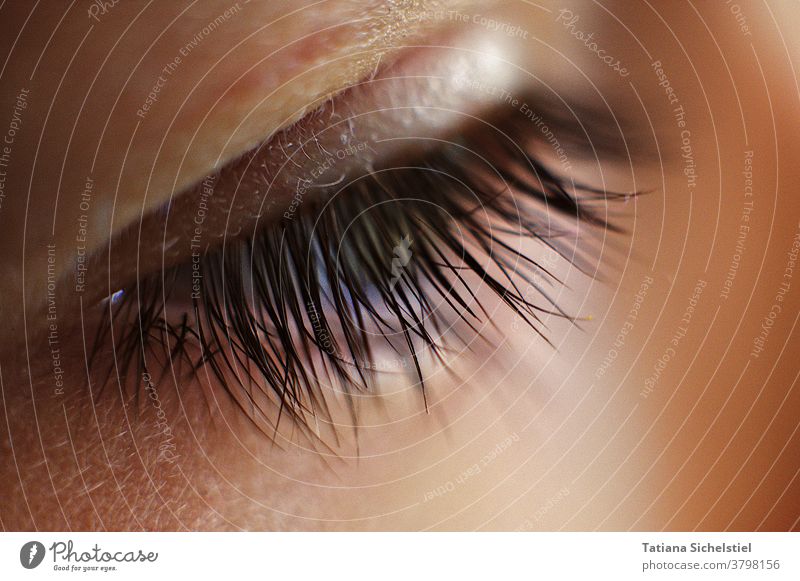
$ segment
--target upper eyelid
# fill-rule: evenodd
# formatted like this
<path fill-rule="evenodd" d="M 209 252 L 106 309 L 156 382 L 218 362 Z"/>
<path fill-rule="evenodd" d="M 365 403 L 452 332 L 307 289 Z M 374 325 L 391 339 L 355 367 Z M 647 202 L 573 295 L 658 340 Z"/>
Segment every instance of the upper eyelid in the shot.
<path fill-rule="evenodd" d="M 263 159 L 258 161 L 255 166 L 265 161 L 275 169 L 286 163 L 293 165 L 296 161 L 287 162 L 283 153 L 292 153 L 278 151 L 282 148 L 286 149 L 284 144 L 290 141 L 306 140 L 310 137 L 309 126 L 315 114 L 311 112 L 302 120 L 293 126 L 276 135 L 258 148 L 262 153 Z M 146 238 L 154 238 L 161 241 L 163 234 L 163 210 L 157 210 L 144 216 L 126 232 L 121 233 L 115 240 L 108 242 L 110 247 L 122 245 L 127 247 L 134 243 L 138 247 L 137 240 L 131 240 L 133 234 L 141 233 Z M 346 117 L 349 113 L 344 111 L 354 111 L 369 93 L 370 82 L 369 78 L 365 84 L 356 86 L 325 102 L 318 110 L 326 108 L 326 104 L 334 104 L 331 108 Z M 175 196 L 169 203 L 167 207 L 173 212 L 172 217 L 180 219 L 179 215 L 174 213 L 177 208 L 184 207 L 185 212 L 192 212 L 193 200 L 198 200 L 202 179 L 197 184 L 186 192 Z M 405 78 L 413 77 L 413 71 L 419 71 L 419 67 L 410 58 L 405 61 L 406 66 L 397 77 L 385 82 L 393 82 L 402 83 Z M 122 264 L 126 259 L 127 253 L 122 253 L 122 261 L 111 261 L 112 267 L 117 267 L 117 272 L 112 272 L 111 278 L 120 280 L 123 268 Z M 107 247 L 98 252 L 92 260 L 97 263 L 104 265 L 108 263 L 109 248 Z M 450 105 L 456 106 L 447 94 L 438 96 L 435 91 L 431 91 L 426 98 L 432 103 L 441 102 L 443 98 L 450 100 Z M 101 290 L 94 298 L 98 299 L 113 291 L 113 286 L 122 286 L 103 284 Z M 223 168 L 219 172 L 224 173 L 236 167 L 241 161 L 235 161 Z M 374 103 L 390 100 L 383 95 L 376 96 L 372 96 Z M 429 83 L 433 77 L 429 75 L 420 79 L 418 83 Z M 387 57 L 387 71 L 397 71 Z M 280 185 L 273 190 L 273 196 L 281 189 Z M 168 247 L 166 261 L 170 262 L 171 258 Z M 105 283 L 108 278 L 102 277 L 99 282 Z M 95 288 L 97 284 L 91 283 L 87 287 Z M 90 275 L 100 269 L 90 269 Z M 406 51 L 420 50 L 409 47 Z M 273 148 L 275 152 L 268 152 L 269 147 Z M 438 50 L 446 50 L 440 47 L 432 47 Z M 320 127 L 325 127 L 324 119 Z M 303 176 L 298 171 L 298 177 Z M 381 84 L 374 83 L 373 87 Z M 412 75 L 407 74 L 410 69 Z M 388 103 L 390 110 L 392 103 Z M 371 106 L 365 107 L 368 111 Z M 166 241 L 169 247 L 170 241 Z"/>
<path fill-rule="evenodd" d="M 566 143 L 572 144 L 572 154 L 604 155 L 604 159 L 623 158 L 627 150 L 612 138 L 617 121 L 601 117 L 600 112 L 570 103 L 569 110 L 582 116 L 584 120 L 567 122 L 563 115 L 550 117 L 550 125 Z M 194 195 L 183 196 L 169 208 L 171 223 L 186 221 L 191 230 L 194 226 L 191 219 L 193 211 L 195 218 L 201 203 L 203 214 L 211 196 L 201 194 L 207 183 L 214 183 L 210 188 L 224 212 L 217 217 L 225 219 L 222 230 L 214 231 L 209 228 L 208 217 L 203 216 L 203 252 L 228 240 L 237 239 L 242 227 L 239 222 L 231 221 L 228 209 L 234 199 L 219 195 L 220 182 L 205 180 L 198 185 Z M 242 169 L 232 165 L 225 170 L 229 174 L 223 176 L 225 187 L 231 188 L 235 196 L 245 197 L 261 185 L 268 185 L 259 175 L 258 157 L 251 159 L 245 157 L 240 162 Z M 277 136 L 278 143 L 273 146 L 283 151 L 284 156 L 276 160 L 267 154 L 277 166 L 288 169 L 291 179 L 296 179 L 316 163 L 305 164 L 298 173 L 292 165 L 292 156 L 302 161 L 305 156 L 300 143 L 287 155 L 279 140 L 304 138 L 306 146 L 315 141 L 315 135 L 307 132 L 307 128 L 299 128 L 297 132 Z M 171 260 L 164 260 L 165 254 L 175 243 L 174 234 L 167 242 L 167 246 L 140 244 L 147 235 L 140 231 L 129 241 L 135 245 L 140 258 L 150 252 L 159 259 L 156 267 L 161 269 L 176 265 L 186 258 L 187 254 L 174 254 Z M 511 117 L 518 113 L 501 104 L 490 109 L 484 116 L 484 120 L 464 114 L 457 116 L 461 123 L 472 123 L 474 132 L 488 131 L 496 117 Z M 427 147 L 416 152 L 410 159 L 411 163 L 423 161 L 427 152 L 446 147 L 451 134 L 442 134 L 439 138 L 393 137 L 376 141 L 375 144 L 396 141 L 427 142 Z M 269 217 L 257 215 L 258 223 L 253 222 L 253 227 L 264 228 L 269 227 L 269 220 L 278 220 L 288 207 L 293 215 L 295 210 L 290 198 L 281 199 L 276 193 L 278 210 Z M 261 208 L 264 200 L 263 189 L 250 209 L 239 207 L 239 211 L 243 210 L 248 222 L 256 219 L 254 208 Z M 135 279 L 140 279 L 148 273 L 140 271 L 117 284 L 104 289 L 100 296 L 105 296 Z M 520 129 L 516 135 L 527 135 L 526 141 L 541 142 L 545 148 L 550 146 L 537 131 Z M 541 102 L 539 93 L 522 93 L 519 98 L 530 103 Z M 601 134 L 604 140 L 594 144 L 586 133 L 588 124 L 593 132 Z M 331 192 L 337 191 L 344 180 L 338 178 L 332 182 Z M 378 169 L 371 165 L 367 169 L 357 158 L 356 165 L 361 171 Z M 257 180 L 254 184 L 240 188 L 240 184 L 243 179 Z M 324 180 L 317 180 L 313 185 L 321 187 L 328 185 L 327 174 Z M 548 105 L 544 105 L 537 111 L 547 119 Z M 349 118 L 345 117 L 334 122 L 333 126 L 346 124 Z M 451 132 L 462 133 L 464 128 L 450 127 Z M 183 240 L 183 245 L 188 247 L 189 231 Z M 162 218 L 157 223 L 162 229 L 164 223 Z M 280 192 L 281 188 L 276 186 L 273 191 Z M 222 174 L 215 174 L 215 180 Z M 487 126 L 483 129 L 479 128 L 483 124 Z M 529 146 L 521 144 L 522 149 Z M 521 149 L 513 155 L 522 153 Z"/>
<path fill-rule="evenodd" d="M 75 291 L 74 267 L 84 256 L 100 252 L 109 239 L 136 222 L 143 211 L 150 211 L 166 201 L 175 182 L 175 159 L 186 147 L 186 132 L 195 129 L 190 118 L 226 88 L 229 74 L 238 74 L 236 65 L 247 66 L 252 59 L 227 59 L 235 66 L 211 77 L 204 87 L 193 87 L 192 71 L 204 72 L 207 64 L 225 52 L 228 40 L 262 27 L 266 19 L 257 17 L 260 11 L 230 22 L 202 44 L 179 71 L 188 75 L 171 78 L 169 99 L 165 92 L 157 108 L 143 121 L 136 113 L 163 67 L 184 43 L 182 32 L 191 31 L 217 16 L 213 3 L 201 3 L 185 18 L 176 20 L 176 33 L 163 35 L 160 43 L 148 45 L 166 22 L 142 19 L 127 37 L 110 59 L 104 48 L 111 49 L 118 36 L 105 43 L 104 32 L 119 30 L 115 24 L 127 24 L 129 9 L 120 6 L 93 32 L 96 43 L 89 42 L 68 62 L 75 64 L 65 71 L 66 59 L 60 49 L 60 36 L 53 37 L 37 70 L 42 84 L 26 115 L 47 120 L 47 129 L 53 136 L 48 145 L 60 155 L 63 139 L 75 132 L 62 185 L 57 185 L 58 175 L 37 168 L 36 196 L 31 199 L 34 213 L 53 217 L 52 228 L 47 219 L 27 222 L 27 240 L 51 240 L 60 248 L 57 266 L 58 290 L 66 306 L 77 309 L 80 291 Z M 352 51 L 354 46 L 394 49 L 391 40 L 377 27 L 371 37 L 346 24 L 368 15 L 379 20 L 387 5 L 371 0 L 367 5 L 350 0 L 326 2 L 326 6 L 346 4 L 346 12 L 307 12 L 308 19 L 297 11 L 294 25 L 276 35 L 274 30 L 252 45 L 258 59 L 271 39 L 280 46 L 313 28 L 324 30 L 337 23 L 342 24 L 338 42 L 318 41 L 319 50 L 309 51 L 306 43 L 296 45 L 297 51 L 291 58 L 282 54 L 274 64 L 291 74 L 325 59 L 333 59 Z M 240 102 L 282 83 L 272 71 L 275 67 L 265 66 L 237 87 L 223 108 L 223 118 Z M 290 94 L 321 95 L 347 84 L 360 74 L 354 62 L 330 76 L 318 75 L 315 86 L 304 85 Z M 26 278 L 26 287 L 34 290 L 29 306 L 33 311 L 42 311 L 46 275 L 37 269 Z M 43 72 L 64 73 L 65 82 L 57 88 L 59 105 L 47 113 L 49 87 Z M 95 181 L 93 203 L 84 213 L 74 200 L 80 197 L 88 174 Z M 80 254 L 75 243 L 75 223 L 85 212 L 88 226 L 84 254 Z M 27 245 L 26 256 L 32 261 L 47 260 L 45 245 Z M 183 120 L 165 133 L 170 118 L 175 114 L 174 107 L 180 105 Z M 413 35 L 433 32 L 412 23 L 402 27 Z M 49 193 L 64 189 L 56 215 Z M 86 71 L 102 73 L 96 83 L 81 82 Z M 83 108 L 77 118 L 72 103 L 80 104 L 89 95 L 92 106 Z M 192 108 L 179 104 L 192 88 L 205 90 L 193 92 Z M 86 14 L 79 9 L 70 13 L 80 20 L 81 31 L 85 30 Z M 18 278 L 3 285 L 10 293 L 18 290 Z M 216 140 L 208 131 L 199 138 L 203 144 Z M 270 2 L 251 2 L 247 8 L 270 7 Z M 12 218 L 22 224 L 28 217 L 21 210 Z M 26 66 L 27 59 L 11 59 L 15 66 Z M 193 155 L 199 166 L 205 164 L 202 153 Z M 68 15 L 61 30 L 67 34 L 71 21 Z M 15 258 L 4 261 L 10 268 L 18 269 Z M 100 133 L 104 136 L 100 149 L 97 144 Z M 8 242 L 20 246 L 19 237 Z M 100 260 L 95 269 L 107 268 Z M 99 275 L 100 287 L 107 277 Z"/>
<path fill-rule="evenodd" d="M 480 51 L 456 46 L 408 46 L 375 80 L 369 78 L 325 103 L 333 103 L 344 122 L 349 124 L 350 116 L 384 108 L 390 116 L 394 104 L 403 115 L 402 107 L 408 105 L 437 110 L 443 119 L 438 129 L 441 136 L 464 119 L 458 110 L 475 112 L 498 104 L 462 86 L 461 103 L 454 102 L 452 75 L 458 66 L 461 74 L 499 85 L 505 83 L 509 90 L 515 90 L 515 80 L 491 61 L 482 63 L 483 69 L 471 70 L 480 60 Z M 205 220 L 206 239 L 236 234 L 242 225 L 249 225 L 246 215 L 260 214 L 264 191 L 281 167 L 283 182 L 274 185 L 266 204 L 288 205 L 294 183 L 307 177 L 308 167 L 299 167 L 303 159 L 311 156 L 297 148 L 291 152 L 286 144 L 307 141 L 315 138 L 312 112 L 295 125 L 277 135 L 260 147 L 259 157 L 245 176 L 252 182 L 236 193 L 238 205 L 249 205 L 249 210 L 236 210 L 233 216 L 223 215 L 224 224 L 213 233 L 211 221 Z M 108 261 L 110 254 L 106 248 L 97 258 L 104 265 L 110 263 L 115 270 L 110 277 L 100 279 L 100 290 L 95 298 L 101 298 L 130 282 L 134 274 L 130 266 L 128 248 L 137 252 L 137 263 L 159 268 L 180 262 L 191 233 L 164 238 L 164 214 L 163 210 L 153 212 L 109 245 L 122 259 Z M 171 200 L 168 206 L 171 221 L 190 221 L 203 199 L 201 195 L 202 183 L 201 179 L 196 186 Z M 237 172 L 249 163 L 246 155 L 243 160 L 227 165 L 221 172 L 231 174 L 227 188 L 238 189 Z M 344 175 L 344 163 L 337 163 L 337 175 L 328 175 L 324 182 L 316 181 L 315 186 L 340 182 Z M 410 104 L 397 99 L 403 95 L 402 83 L 413 83 L 417 82 Z M 233 200 L 232 194 L 222 198 L 218 187 L 214 204 L 225 211 Z M 519 97 L 536 107 L 540 103 L 539 95 L 520 92 Z M 356 132 L 355 142 L 369 143 L 369 137 Z M 260 188 L 261 199 L 249 200 L 244 199 Z M 140 246 L 141 239 L 153 239 L 159 244 Z M 319 129 L 326 129 L 328 120 L 321 115 Z M 258 166 L 265 163 L 271 166 L 259 175 Z M 442 113 L 449 108 L 453 111 L 448 121 Z M 334 149 L 335 140 L 319 147 Z M 585 139 L 578 131 L 573 142 Z M 562 131 L 571 126 L 561 120 Z M 325 135 L 330 139 L 333 132 L 329 130 Z M 584 111 L 577 114 L 587 119 Z M 403 122 L 397 120 L 401 132 Z M 111 285 L 104 284 L 111 278 Z M 327 110 L 324 104 L 319 110 Z"/>

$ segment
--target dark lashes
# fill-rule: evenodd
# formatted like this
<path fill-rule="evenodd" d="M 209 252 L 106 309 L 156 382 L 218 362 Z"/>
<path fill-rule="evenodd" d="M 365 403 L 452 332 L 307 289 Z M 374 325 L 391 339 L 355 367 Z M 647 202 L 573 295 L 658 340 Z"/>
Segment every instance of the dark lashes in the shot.
<path fill-rule="evenodd" d="M 184 265 L 143 279 L 108 306 L 107 317 L 98 331 L 94 354 L 107 340 L 114 320 L 116 358 L 123 378 L 134 366 L 141 372 L 185 362 L 195 371 L 207 365 L 234 401 L 256 425 L 276 430 L 284 414 L 306 428 L 311 417 L 328 415 L 324 391 L 331 384 L 347 392 L 369 389 L 374 377 L 373 353 L 378 341 L 410 362 L 424 397 L 426 388 L 419 358 L 427 354 L 445 364 L 443 354 L 459 337 L 451 331 L 446 342 L 439 338 L 448 321 L 459 321 L 474 332 L 487 314 L 475 297 L 476 284 L 485 285 L 547 342 L 541 322 L 543 312 L 567 317 L 537 280 L 560 283 L 552 273 L 511 246 L 515 235 L 538 240 L 580 268 L 581 260 L 568 233 L 582 223 L 599 230 L 617 228 L 606 219 L 606 202 L 629 196 L 574 183 L 550 170 L 532 153 L 537 145 L 517 117 L 510 115 L 475 129 L 426 158 L 425 164 L 376 171 L 348 183 L 331 200 L 307 199 L 296 216 L 262 227 L 255 236 L 206 252 L 201 261 L 201 291 L 178 320 L 164 309 L 170 297 L 186 299 L 191 268 Z M 269 420 L 262 395 L 279 404 L 277 419 Z M 521 285 L 533 287 L 540 300 L 532 302 Z"/>

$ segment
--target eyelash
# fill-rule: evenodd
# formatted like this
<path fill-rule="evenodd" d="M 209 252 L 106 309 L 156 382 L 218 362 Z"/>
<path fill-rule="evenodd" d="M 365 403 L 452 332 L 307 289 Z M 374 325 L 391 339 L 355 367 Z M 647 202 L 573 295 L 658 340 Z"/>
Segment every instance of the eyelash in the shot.
<path fill-rule="evenodd" d="M 537 144 L 518 116 L 507 113 L 491 123 L 486 122 L 426 157 L 424 164 L 373 172 L 346 185 L 332 199 L 305 199 L 298 213 L 262 228 L 251 238 L 233 241 L 206 253 L 199 264 L 201 290 L 176 323 L 167 311 L 172 298 L 185 298 L 194 266 L 190 263 L 143 278 L 108 305 L 96 338 L 91 362 L 112 333 L 117 367 L 108 370 L 107 381 L 114 370 L 124 378 L 134 364 L 140 373 L 152 371 L 148 355 L 165 371 L 170 363 L 189 362 L 194 373 L 207 364 L 232 399 L 262 431 L 265 422 L 275 431 L 284 413 L 304 427 L 310 418 L 326 412 L 325 382 L 333 382 L 347 393 L 369 389 L 378 368 L 372 354 L 377 340 L 410 359 L 424 398 L 425 383 L 419 360 L 425 351 L 444 365 L 445 343 L 437 338 L 447 318 L 453 316 L 480 336 L 476 325 L 487 313 L 468 282 L 483 282 L 546 342 L 540 316 L 544 313 L 568 317 L 534 279 L 534 274 L 557 285 L 560 281 L 543 266 L 528 258 L 506 240 L 512 236 L 535 239 L 580 268 L 574 241 L 564 234 L 584 223 L 594 231 L 619 230 L 607 219 L 607 202 L 631 197 L 571 181 L 551 171 L 534 154 Z M 278 399 L 279 415 L 271 425 L 254 392 Z M 434 308 L 431 297 L 441 299 L 446 315 Z M 544 302 L 537 305 L 528 298 L 532 288 Z M 201 356 L 192 358 L 190 346 L 199 348 Z"/>

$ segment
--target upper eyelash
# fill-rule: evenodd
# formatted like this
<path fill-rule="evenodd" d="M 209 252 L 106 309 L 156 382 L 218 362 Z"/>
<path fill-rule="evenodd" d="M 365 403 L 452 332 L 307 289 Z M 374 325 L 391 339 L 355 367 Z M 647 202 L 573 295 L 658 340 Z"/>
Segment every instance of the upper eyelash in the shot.
<path fill-rule="evenodd" d="M 401 334 L 424 394 L 424 380 L 418 361 L 421 346 L 440 358 L 442 347 L 431 332 L 442 322 L 430 312 L 430 302 L 421 288 L 425 284 L 447 304 L 452 314 L 471 325 L 479 319 L 482 308 L 464 279 L 464 271 L 478 274 L 497 296 L 545 340 L 538 313 L 545 312 L 568 316 L 542 291 L 543 304 L 533 304 L 519 285 L 533 285 L 533 271 L 559 283 L 552 274 L 493 234 L 496 230 L 537 239 L 565 257 L 575 250 L 566 238 L 556 236 L 551 222 L 561 216 L 602 229 L 617 230 L 602 211 L 607 201 L 631 196 L 575 183 L 551 171 L 533 153 L 535 142 L 513 114 L 503 114 L 493 123 L 486 123 L 427 157 L 425 164 L 371 174 L 346 186 L 332 201 L 303 201 L 304 212 L 260 230 L 255 236 L 210 251 L 203 257 L 203 290 L 191 313 L 184 313 L 179 323 L 168 322 L 164 310 L 173 288 L 171 282 L 187 274 L 185 265 L 144 278 L 125 292 L 121 301 L 108 304 L 107 315 L 97 334 L 92 360 L 108 337 L 114 317 L 127 321 L 113 336 L 118 372 L 124 377 L 133 364 L 145 372 L 154 366 L 148 355 L 164 368 L 171 362 L 186 360 L 195 368 L 208 364 L 228 393 L 260 429 L 266 417 L 249 390 L 269 389 L 281 404 L 278 419 L 287 413 L 302 428 L 308 418 L 327 410 L 321 382 L 335 380 L 345 391 L 368 388 L 372 378 L 372 340 L 356 323 L 365 320 Z M 397 282 L 391 286 L 393 246 L 406 234 L 413 239 L 414 257 Z M 354 241 L 343 250 L 356 258 L 356 263 L 336 257 L 343 223 L 369 208 L 374 214 L 368 227 L 358 220 L 348 234 Z M 426 200 L 407 200 L 402 214 L 386 212 L 386 204 L 408 195 L 410 185 L 425 192 Z M 446 215 L 458 219 L 467 243 L 460 242 Z M 186 351 L 190 340 L 200 347 L 203 356 L 194 362 Z M 387 322 L 376 312 L 379 299 L 394 319 Z M 481 174 L 470 161 L 481 158 L 487 164 Z M 483 257 L 498 271 L 495 276 L 483 269 Z M 324 291 L 325 281 L 332 284 L 347 293 Z M 312 354 L 320 356 L 322 369 L 313 361 Z M 448 290 L 446 274 L 455 281 Z"/>

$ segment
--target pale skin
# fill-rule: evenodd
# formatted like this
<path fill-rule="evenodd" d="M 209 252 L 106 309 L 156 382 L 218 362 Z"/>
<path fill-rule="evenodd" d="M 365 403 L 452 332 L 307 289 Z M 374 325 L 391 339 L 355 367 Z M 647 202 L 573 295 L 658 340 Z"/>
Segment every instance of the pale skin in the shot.
<path fill-rule="evenodd" d="M 577 4 L 564 14 L 560 4 L 450 2 L 239 2 L 208 0 L 188 8 L 163 2 L 139 14 L 145 3 L 125 2 L 88 14 L 83 6 L 64 14 L 51 3 L 28 18 L 28 4 L 2 7 L 6 62 L 0 104 L 0 134 L 5 134 L 22 89 L 29 89 L 8 157 L 0 216 L 2 439 L 0 521 L 6 530 L 143 530 L 692 529 L 797 529 L 797 472 L 795 331 L 800 279 L 793 279 L 761 354 L 750 355 L 763 320 L 773 309 L 797 225 L 798 90 L 793 70 L 800 66 L 800 19 L 779 2 L 740 16 L 718 6 L 656 11 L 645 3 Z M 404 103 L 481 114 L 496 104 L 479 91 L 434 84 L 462 66 L 468 78 L 501 84 L 522 93 L 535 77 L 569 97 L 607 103 L 621 117 L 628 114 L 646 144 L 628 160 L 576 164 L 576 176 L 613 189 L 651 191 L 623 209 L 627 235 L 609 238 L 593 252 L 606 265 L 597 281 L 555 261 L 570 288 L 557 290 L 564 308 L 586 319 L 580 329 L 559 318 L 548 321 L 554 349 L 536 339 L 485 292 L 494 327 L 483 328 L 493 341 L 451 360 L 453 376 L 431 365 L 427 411 L 405 372 L 384 374 L 375 392 L 359 397 L 357 434 L 341 393 L 331 393 L 331 415 L 320 430 L 328 449 L 312 444 L 287 423 L 267 438 L 223 396 L 216 378 L 202 368 L 195 377 L 174 370 L 112 381 L 101 393 L 96 374 L 87 388 L 85 345 L 102 311 L 97 302 L 136 273 L 160 266 L 157 210 L 173 199 L 186 201 L 204 177 L 272 136 L 388 63 L 401 79 L 389 91 L 360 94 L 349 110 L 390 109 L 364 122 L 363 131 L 447 137 L 457 121 L 449 116 L 405 119 Z M 729 292 L 724 291 L 745 205 L 744 167 L 752 168 L 755 197 L 744 254 Z M 142 219 L 145 244 L 119 247 L 109 279 L 107 243 Z M 100 254 L 84 294 L 76 292 L 73 275 L 81 252 Z M 56 320 L 48 319 L 48 274 L 58 280 Z M 650 282 L 634 325 L 624 326 L 645 280 Z M 683 129 L 688 128 L 697 182 L 687 172 Z M 123 386 L 144 389 L 138 411 Z M 694 293 L 699 301 L 688 325 L 681 322 Z M 677 125 L 676 105 L 685 109 L 687 127 Z M 654 365 L 667 354 L 669 360 L 653 381 Z M 277 190 L 275 198 L 288 204 L 292 193 Z M 190 258 L 177 251 L 166 259 L 175 263 Z M 339 424 L 336 444 L 327 421 Z M 680 101 L 671 103 L 664 77 Z M 48 248 L 57 249 L 49 271 Z M 675 341 L 676 326 L 688 329 Z"/>

